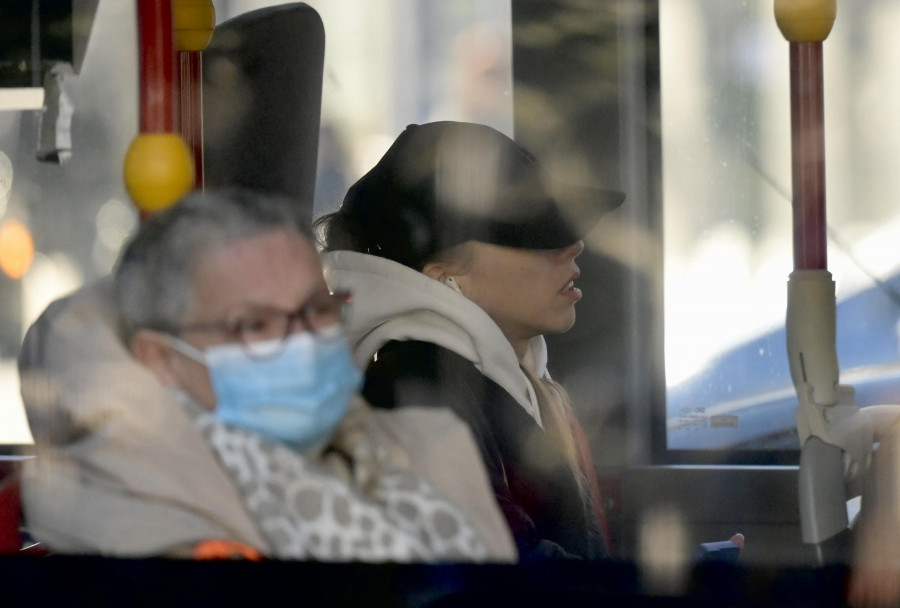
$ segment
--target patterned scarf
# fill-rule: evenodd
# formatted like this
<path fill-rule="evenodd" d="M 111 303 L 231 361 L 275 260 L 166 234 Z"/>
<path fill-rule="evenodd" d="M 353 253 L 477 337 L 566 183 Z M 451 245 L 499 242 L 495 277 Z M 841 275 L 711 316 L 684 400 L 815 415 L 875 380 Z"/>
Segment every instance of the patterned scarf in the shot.
<path fill-rule="evenodd" d="M 359 425 L 360 409 L 355 408 L 326 450 L 317 457 L 301 454 L 285 446 L 223 423 L 207 412 L 197 416 L 196 423 L 241 494 L 247 509 L 271 547 L 271 557 L 287 559 L 309 559 L 322 561 L 405 562 L 440 562 L 485 561 L 488 550 L 457 508 L 438 495 L 431 486 L 408 470 L 390 461 L 389 450 Z"/>

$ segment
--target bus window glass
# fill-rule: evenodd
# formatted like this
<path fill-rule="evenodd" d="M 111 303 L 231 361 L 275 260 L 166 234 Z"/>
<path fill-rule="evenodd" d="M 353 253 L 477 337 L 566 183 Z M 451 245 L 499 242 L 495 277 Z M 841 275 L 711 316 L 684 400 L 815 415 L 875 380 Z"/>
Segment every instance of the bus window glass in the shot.
<path fill-rule="evenodd" d="M 23 333 L 50 301 L 109 272 L 124 241 L 137 224 L 137 215 L 127 197 L 121 175 L 122 159 L 138 128 L 136 3 L 103 0 L 97 4 L 81 71 L 65 79 L 67 100 L 72 102 L 71 155 L 63 164 L 36 161 L 40 111 L 0 109 L 0 283 L 0 448 L 32 441 L 21 409 L 15 363 Z M 512 136 L 511 6 L 508 0 L 472 0 L 465 2 L 421 2 L 393 0 L 311 0 L 307 3 L 320 14 L 327 35 L 315 215 L 336 209 L 349 185 L 370 168 L 407 124 L 449 119 L 485 123 Z M 215 0 L 217 23 L 251 10 L 284 3 L 246 0 Z M 33 258 L 26 253 L 28 237 L 34 246 Z"/>
<path fill-rule="evenodd" d="M 126 195 L 122 178 L 122 159 L 137 130 L 137 63 L 136 28 L 122 26 L 135 23 L 134 2 L 101 2 L 96 4 L 90 38 L 76 72 L 62 68 L 58 73 L 55 97 L 44 96 L 43 103 L 56 116 L 68 115 L 69 121 L 54 122 L 38 109 L 24 109 L 3 90 L 0 99 L 0 151 L 10 162 L 10 190 L 0 187 L 0 456 L 10 447 L 32 441 L 21 407 L 15 361 L 24 331 L 52 300 L 109 272 L 124 240 L 137 223 L 137 214 Z M 75 3 L 79 10 L 94 10 L 85 3 Z M 32 90 L 42 91 L 38 80 Z M 39 152 L 47 161 L 37 161 Z"/>
<path fill-rule="evenodd" d="M 792 269 L 791 166 L 788 44 L 775 25 L 771 2 L 725 3 L 712 0 L 678 0 L 659 3 L 665 254 L 665 290 L 666 436 L 668 450 L 759 450 L 773 452 L 798 449 L 794 419 L 795 396 L 787 363 L 784 329 L 787 278 Z M 879 1 L 840 4 L 833 30 L 824 45 L 825 127 L 829 268 L 837 284 L 838 313 L 837 342 L 842 383 L 856 386 L 858 405 L 900 402 L 898 323 L 900 316 L 900 258 L 896 246 L 900 220 L 894 200 L 900 190 L 900 175 L 895 169 L 900 140 L 896 108 L 900 99 L 900 80 L 895 69 L 900 43 L 892 33 L 900 21 L 900 11 L 894 3 Z"/>
<path fill-rule="evenodd" d="M 390 0 L 345 0 L 340 3 L 312 0 L 306 2 L 322 16 L 326 37 L 319 164 L 314 215 L 336 210 L 347 188 L 379 159 L 406 124 L 443 120 L 458 120 L 484 123 L 508 134 L 513 134 L 510 1 L 476 0 L 465 2 L 417 2 Z M 219 21 L 249 10 L 280 3 L 248 0 L 222 0 L 215 2 Z"/>

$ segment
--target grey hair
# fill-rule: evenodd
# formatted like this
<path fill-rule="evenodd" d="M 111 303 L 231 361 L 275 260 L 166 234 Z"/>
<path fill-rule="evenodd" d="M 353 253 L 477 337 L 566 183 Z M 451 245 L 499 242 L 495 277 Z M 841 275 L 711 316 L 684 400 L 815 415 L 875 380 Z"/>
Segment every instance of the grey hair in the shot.
<path fill-rule="evenodd" d="M 182 322 L 192 303 L 194 267 L 200 256 L 211 248 L 274 230 L 292 230 L 311 240 L 311 230 L 300 218 L 300 207 L 297 202 L 272 195 L 238 190 L 213 190 L 188 195 L 171 208 L 157 214 L 144 224 L 124 248 L 113 276 L 114 297 L 119 314 L 121 331 L 127 344 L 137 330 L 146 328 L 161 331 L 173 331 Z"/>

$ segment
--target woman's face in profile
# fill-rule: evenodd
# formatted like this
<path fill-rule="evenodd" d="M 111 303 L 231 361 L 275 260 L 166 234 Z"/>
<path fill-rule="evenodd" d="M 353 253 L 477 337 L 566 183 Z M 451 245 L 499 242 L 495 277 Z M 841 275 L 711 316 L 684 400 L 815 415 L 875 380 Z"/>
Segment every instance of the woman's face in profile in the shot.
<path fill-rule="evenodd" d="M 580 273 L 574 259 L 584 250 L 584 242 L 578 241 L 565 248 L 545 250 L 523 249 L 495 245 L 479 242 L 472 242 L 471 262 L 464 273 L 457 275 L 457 280 L 464 294 L 489 314 L 517 350 L 519 345 L 540 334 L 562 332 L 570 329 L 575 320 L 575 305 L 582 297 L 581 290 L 574 285 Z"/>

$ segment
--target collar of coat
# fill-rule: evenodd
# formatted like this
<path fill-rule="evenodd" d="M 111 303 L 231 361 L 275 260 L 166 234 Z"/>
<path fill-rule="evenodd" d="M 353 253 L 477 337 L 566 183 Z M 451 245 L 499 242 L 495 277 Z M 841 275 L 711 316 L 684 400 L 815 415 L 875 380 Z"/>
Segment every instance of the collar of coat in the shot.
<path fill-rule="evenodd" d="M 477 305 L 444 284 L 398 263 L 380 257 L 349 251 L 334 251 L 323 254 L 326 281 L 332 290 L 348 290 L 354 295 L 346 330 L 348 339 L 354 351 L 357 363 L 364 369 L 381 346 L 392 340 L 419 340 L 433 343 L 450 350 L 472 362 L 479 371 L 502 387 L 540 424 L 540 416 L 533 388 L 519 365 L 525 365 L 538 377 L 547 376 L 547 351 L 543 336 L 533 337 L 524 358 L 520 363 L 511 345 L 495 322 Z"/>

